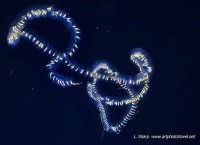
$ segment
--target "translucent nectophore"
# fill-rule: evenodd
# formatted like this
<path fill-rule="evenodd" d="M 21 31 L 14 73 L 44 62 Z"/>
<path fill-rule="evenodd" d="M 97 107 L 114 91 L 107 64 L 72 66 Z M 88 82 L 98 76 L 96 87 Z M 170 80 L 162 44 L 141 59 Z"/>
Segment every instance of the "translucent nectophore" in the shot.
<path fill-rule="evenodd" d="M 73 78 L 69 76 L 67 77 L 58 73 L 56 68 L 62 64 L 70 70 L 88 79 L 87 86 L 87 91 L 91 100 L 98 108 L 100 112 L 100 116 L 104 130 L 110 132 L 119 133 L 129 120 L 135 115 L 137 107 L 138 102 L 142 99 L 149 89 L 149 81 L 153 70 L 151 62 L 146 52 L 140 48 L 133 49 L 130 54 L 130 59 L 135 65 L 139 71 L 135 77 L 122 74 L 115 69 L 109 64 L 105 61 L 99 62 L 94 65 L 92 69 L 86 69 L 86 67 L 81 66 L 73 60 L 73 56 L 79 48 L 80 38 L 80 30 L 74 22 L 72 18 L 62 10 L 57 9 L 52 6 L 35 6 L 37 7 L 32 7 L 22 13 L 12 24 L 9 31 L 7 39 L 9 45 L 16 46 L 19 42 L 20 38 L 23 38 L 27 40 L 32 42 L 39 50 L 46 54 L 51 58 L 50 63 L 46 65 L 48 72 L 49 78 L 55 83 L 59 86 L 66 87 L 70 86 L 81 85 L 82 83 L 81 81 L 77 82 Z M 66 48 L 64 52 L 56 50 L 46 42 L 35 34 L 31 33 L 33 31 L 28 31 L 25 27 L 28 22 L 34 19 L 40 18 L 43 17 L 47 17 L 52 18 L 61 22 L 65 25 L 71 34 L 70 45 Z M 97 85 L 99 81 L 111 82 L 116 84 L 122 89 L 126 92 L 126 96 L 120 99 L 102 95 L 102 94 L 98 89 L 98 85 Z M 125 105 L 130 106 L 127 112 L 119 122 L 114 124 L 110 120 L 108 106 L 115 106 L 119 107 Z M 138 90 L 134 89 L 134 86 L 141 86 L 141 89 Z"/>

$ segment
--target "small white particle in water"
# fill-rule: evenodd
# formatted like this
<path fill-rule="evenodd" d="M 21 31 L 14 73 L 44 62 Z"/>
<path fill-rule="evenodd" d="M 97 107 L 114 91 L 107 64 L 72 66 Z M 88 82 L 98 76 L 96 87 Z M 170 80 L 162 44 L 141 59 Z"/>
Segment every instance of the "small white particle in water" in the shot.
<path fill-rule="evenodd" d="M 14 73 L 13 69 L 12 72 L 11 70 L 9 74 L 12 75 Z"/>

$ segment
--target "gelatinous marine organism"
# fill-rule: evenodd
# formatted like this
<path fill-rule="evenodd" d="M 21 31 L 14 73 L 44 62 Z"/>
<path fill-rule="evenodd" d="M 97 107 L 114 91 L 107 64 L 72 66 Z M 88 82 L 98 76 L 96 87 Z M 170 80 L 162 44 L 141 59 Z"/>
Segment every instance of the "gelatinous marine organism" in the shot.
<path fill-rule="evenodd" d="M 73 72 L 85 77 L 88 78 L 87 89 L 89 96 L 92 101 L 98 108 L 100 112 L 100 116 L 104 130 L 111 132 L 119 133 L 129 120 L 135 115 L 138 102 L 140 101 L 149 89 L 149 83 L 150 77 L 152 73 L 152 64 L 148 57 L 146 52 L 140 48 L 133 49 L 130 54 L 130 59 L 135 65 L 138 68 L 139 72 L 134 76 L 123 75 L 112 67 L 108 63 L 104 61 L 96 63 L 91 69 L 78 65 L 73 59 L 74 54 L 75 54 L 79 47 L 80 37 L 80 30 L 74 22 L 72 18 L 62 10 L 57 9 L 52 6 L 39 6 L 35 7 L 32 7 L 25 11 L 13 22 L 10 28 L 7 39 L 9 45 L 16 46 L 19 42 L 20 38 L 23 38 L 27 40 L 32 42 L 39 50 L 46 54 L 51 58 L 50 63 L 46 65 L 48 72 L 49 78 L 55 83 L 59 86 L 65 87 L 79 85 L 83 83 L 77 82 L 70 76 L 65 76 L 58 73 L 56 68 L 60 65 L 63 65 Z M 30 21 L 42 17 L 47 17 L 52 18 L 61 22 L 66 26 L 71 35 L 70 45 L 66 48 L 64 52 L 59 51 L 55 49 L 38 36 L 32 33 L 25 28 L 26 24 Z M 111 82 L 117 85 L 127 93 L 123 98 L 112 97 L 103 95 L 99 90 L 97 85 L 99 81 Z M 114 124 L 110 120 L 108 106 L 115 106 L 119 107 L 124 105 L 129 106 L 129 110 L 127 112 L 119 122 Z M 141 89 L 134 89 L 134 86 L 140 86 Z"/>

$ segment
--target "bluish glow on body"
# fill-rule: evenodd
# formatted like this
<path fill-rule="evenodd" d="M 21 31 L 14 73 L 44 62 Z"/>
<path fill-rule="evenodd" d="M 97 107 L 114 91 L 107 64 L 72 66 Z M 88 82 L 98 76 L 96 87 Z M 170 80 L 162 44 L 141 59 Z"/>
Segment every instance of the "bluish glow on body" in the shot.
<path fill-rule="evenodd" d="M 80 41 L 80 30 L 74 22 L 64 11 L 57 9 L 52 6 L 37 6 L 29 9 L 19 16 L 17 18 L 12 24 L 8 34 L 7 40 L 9 45 L 16 46 L 19 42 L 20 38 L 23 38 L 27 40 L 32 42 L 39 50 L 46 54 L 51 58 L 50 62 L 47 66 L 48 74 L 50 79 L 59 86 L 66 87 L 70 86 L 81 85 L 82 83 L 81 81 L 77 82 L 70 76 L 64 76 L 58 73 L 56 69 L 58 65 L 62 64 L 70 70 L 77 73 L 82 76 L 89 78 L 87 84 L 87 89 L 89 96 L 91 100 L 98 108 L 100 112 L 100 116 L 104 130 L 111 132 L 119 133 L 129 120 L 135 115 L 138 102 L 140 101 L 147 92 L 149 88 L 149 82 L 153 69 L 152 64 L 146 52 L 140 48 L 134 49 L 130 54 L 130 60 L 135 64 L 139 71 L 139 72 L 135 77 L 126 75 L 123 75 L 106 62 L 99 62 L 94 65 L 92 69 L 88 69 L 78 64 L 73 60 L 73 56 L 78 49 Z M 67 28 L 71 34 L 70 46 L 66 48 L 64 52 L 61 52 L 55 49 L 38 36 L 24 29 L 27 23 L 32 20 L 41 17 L 49 17 L 59 21 L 63 23 Z M 97 86 L 98 81 L 103 81 L 115 83 L 125 91 L 127 95 L 120 99 L 102 95 Z M 128 105 L 129 109 L 125 115 L 123 116 L 122 120 L 115 124 L 110 121 L 108 106 L 122 106 L 124 105 Z M 134 90 L 134 86 L 141 86 L 141 89 L 138 91 Z"/>

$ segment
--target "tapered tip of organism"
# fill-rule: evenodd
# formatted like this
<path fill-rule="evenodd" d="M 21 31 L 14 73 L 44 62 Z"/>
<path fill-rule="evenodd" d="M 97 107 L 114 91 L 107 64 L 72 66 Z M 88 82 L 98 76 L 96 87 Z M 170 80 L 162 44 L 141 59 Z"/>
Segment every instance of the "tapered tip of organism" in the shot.
<path fill-rule="evenodd" d="M 49 6 L 42 5 L 38 6 L 35 6 L 28 9 L 23 12 L 23 13 L 16 17 L 16 18 L 13 22 L 9 30 L 8 36 L 7 37 L 7 41 L 8 45 L 15 46 L 18 44 L 20 39 L 24 32 L 23 30 L 26 25 L 27 22 L 35 18 L 42 17 L 43 17 L 47 16 L 49 12 L 52 12 L 53 8 L 54 10 L 53 6 Z M 27 35 L 26 33 L 25 35 Z"/>
<path fill-rule="evenodd" d="M 19 42 L 22 31 L 16 26 L 11 26 L 11 27 L 8 34 L 7 39 L 7 41 L 8 45 L 12 46 L 16 46 Z"/>
<path fill-rule="evenodd" d="M 130 58 L 133 63 L 134 63 L 139 67 L 140 71 L 144 73 L 144 72 L 151 73 L 152 73 L 152 68 L 153 70 L 152 63 L 152 62 L 150 58 L 147 53 L 147 52 L 140 48 L 136 48 L 132 50 L 130 54 Z"/>

